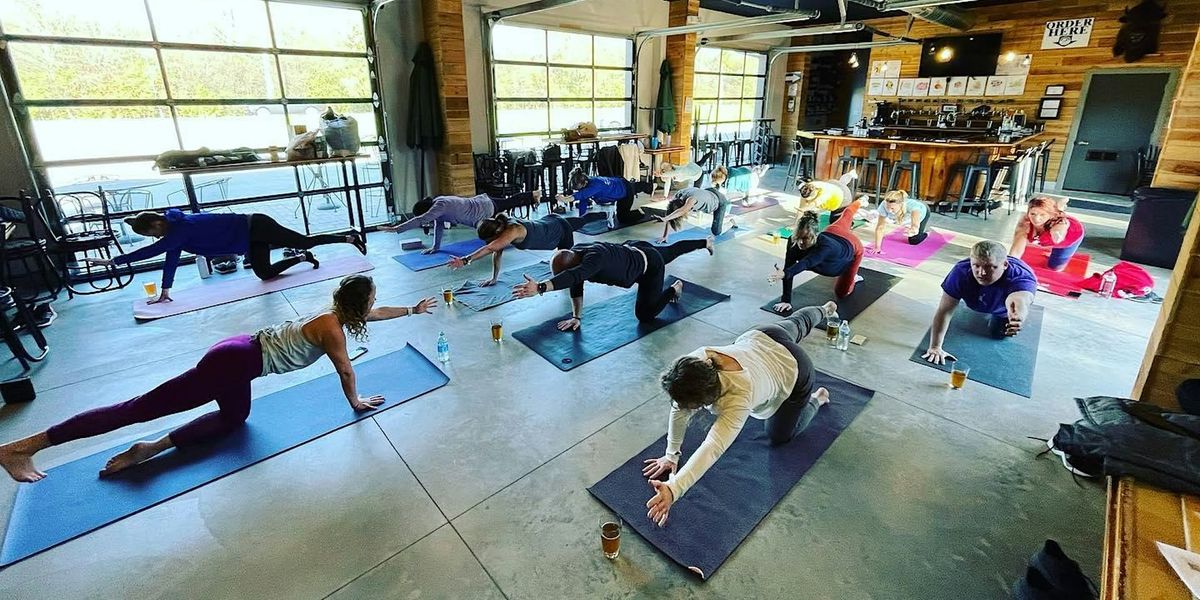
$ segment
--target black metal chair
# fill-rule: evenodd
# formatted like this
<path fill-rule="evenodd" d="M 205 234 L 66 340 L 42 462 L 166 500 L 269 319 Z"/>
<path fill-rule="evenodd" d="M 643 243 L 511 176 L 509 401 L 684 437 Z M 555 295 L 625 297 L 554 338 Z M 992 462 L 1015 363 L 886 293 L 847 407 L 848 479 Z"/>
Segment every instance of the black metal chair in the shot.
<path fill-rule="evenodd" d="M 47 197 L 53 197 L 58 210 L 57 228 L 62 234 L 56 233 L 44 211 L 39 211 L 47 232 L 54 242 L 54 249 L 59 258 L 62 279 L 69 298 L 78 295 L 89 295 L 126 287 L 134 280 L 134 273 L 130 265 L 120 266 L 114 265 L 98 266 L 88 263 L 87 258 L 111 259 L 115 255 L 123 254 L 117 234 L 112 228 L 108 204 L 99 193 L 83 192 L 54 195 L 47 190 Z M 86 283 L 87 288 L 79 287 L 78 282 Z M 71 274 L 73 268 L 77 274 L 73 279 Z"/>
<path fill-rule="evenodd" d="M 907 171 L 909 174 L 909 197 L 916 199 L 921 199 L 920 193 L 921 161 L 913 160 L 911 151 L 901 151 L 900 158 L 893 162 L 889 179 L 888 186 L 888 191 L 896 189 L 899 184 L 901 174 Z"/>
<path fill-rule="evenodd" d="M 985 220 L 988 214 L 988 202 L 992 185 L 993 167 L 990 163 L 990 157 L 986 152 L 982 152 L 977 155 L 975 163 L 960 164 L 959 169 L 962 173 L 962 186 L 955 207 L 955 220 L 961 214 L 965 203 L 969 202 L 968 211 L 977 206 L 982 206 L 982 210 Z M 984 190 L 980 196 L 973 198 L 972 193 L 978 185 L 978 179 L 981 175 L 984 179 Z"/>
<path fill-rule="evenodd" d="M 859 180 L 854 184 L 855 188 L 862 189 L 864 192 L 870 188 L 872 180 L 874 183 L 874 200 L 877 204 L 883 192 L 883 187 L 886 183 L 889 161 L 881 156 L 879 148 L 869 148 L 866 156 L 860 162 Z"/>
<path fill-rule="evenodd" d="M 14 297 L 20 296 L 32 306 L 56 300 L 65 285 L 58 268 L 51 259 L 47 244 L 48 235 L 45 224 L 34 204 L 34 199 L 22 190 L 19 196 L 0 197 L 0 212 L 4 212 L 5 229 L 3 239 L 0 239 L 0 285 L 13 290 Z M 21 263 L 21 270 L 18 274 L 11 268 L 14 262 Z M 25 284 L 23 291 L 19 284 Z"/>
<path fill-rule="evenodd" d="M 9 288 L 0 288 L 0 334 L 14 356 L 18 360 L 24 371 L 29 371 L 31 362 L 40 362 L 46 357 L 49 351 L 49 345 L 44 335 L 36 324 L 32 311 L 28 304 Z M 33 354 L 26 348 L 20 337 L 20 332 L 27 332 L 33 339 L 41 354 Z M 15 310 L 15 320 L 9 318 L 8 310 Z"/>

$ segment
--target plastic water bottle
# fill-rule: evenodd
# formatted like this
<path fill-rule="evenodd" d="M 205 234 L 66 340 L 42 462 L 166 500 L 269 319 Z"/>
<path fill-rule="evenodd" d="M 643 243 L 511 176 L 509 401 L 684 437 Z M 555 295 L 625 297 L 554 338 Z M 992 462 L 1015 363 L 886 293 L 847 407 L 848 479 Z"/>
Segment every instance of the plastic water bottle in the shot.
<path fill-rule="evenodd" d="M 397 217 L 395 211 L 393 207 L 389 206 L 387 211 L 388 223 L 390 225 L 396 225 L 398 221 L 397 222 Z"/>
<path fill-rule="evenodd" d="M 208 279 L 212 274 L 211 264 L 207 257 L 201 256 L 196 256 L 196 264 L 199 272 L 199 276 L 203 279 Z"/>
<path fill-rule="evenodd" d="M 851 329 L 848 320 L 843 320 L 838 328 L 837 349 L 844 351 L 848 351 L 849 342 L 851 335 Z"/>
<path fill-rule="evenodd" d="M 444 332 L 440 332 L 437 341 L 437 352 L 439 361 L 444 364 L 448 363 L 450 359 L 450 348 Z"/>
<path fill-rule="evenodd" d="M 1111 298 L 1115 291 L 1117 277 L 1111 268 L 1102 275 L 1101 285 L 1099 291 L 1099 296 L 1106 298 Z"/>

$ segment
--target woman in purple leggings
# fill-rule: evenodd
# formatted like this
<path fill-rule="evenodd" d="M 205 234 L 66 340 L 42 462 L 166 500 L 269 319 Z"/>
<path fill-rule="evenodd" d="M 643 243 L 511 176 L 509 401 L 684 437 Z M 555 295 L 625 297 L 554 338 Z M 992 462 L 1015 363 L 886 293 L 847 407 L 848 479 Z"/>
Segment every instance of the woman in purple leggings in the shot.
<path fill-rule="evenodd" d="M 153 442 L 140 441 L 110 459 L 99 475 L 109 475 L 149 459 L 172 447 L 185 448 L 218 438 L 242 426 L 251 411 L 251 382 L 258 377 L 295 371 L 311 365 L 323 356 L 328 356 L 340 378 L 345 397 L 355 411 L 373 410 L 385 402 L 382 396 L 359 397 L 353 367 L 346 348 L 346 332 L 359 341 L 366 340 L 366 323 L 428 312 L 437 304 L 434 298 L 425 298 L 412 307 L 374 307 L 375 287 L 372 279 L 361 274 L 344 277 L 334 295 L 330 310 L 263 329 L 252 335 L 239 335 L 222 340 L 208 350 L 195 367 L 128 401 L 83 412 L 34 435 L 0 446 L 0 464 L 16 482 L 35 482 L 47 476 L 33 465 L 33 455 L 47 447 L 106 433 L 126 426 L 193 409 L 215 400 L 219 409 L 203 415 Z"/>

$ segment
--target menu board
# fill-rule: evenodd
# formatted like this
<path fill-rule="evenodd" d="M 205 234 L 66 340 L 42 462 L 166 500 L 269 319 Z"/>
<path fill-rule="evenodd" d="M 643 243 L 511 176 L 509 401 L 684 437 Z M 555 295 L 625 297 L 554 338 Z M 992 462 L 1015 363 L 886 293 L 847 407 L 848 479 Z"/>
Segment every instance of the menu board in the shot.
<path fill-rule="evenodd" d="M 1007 87 L 1007 77 L 1001 76 L 992 76 L 987 78 L 986 90 L 985 95 L 988 96 L 1003 96 Z"/>
<path fill-rule="evenodd" d="M 975 77 L 973 76 L 968 78 L 967 82 L 965 95 L 969 97 L 976 96 L 984 96 L 987 85 L 987 77 Z"/>
<path fill-rule="evenodd" d="M 920 78 L 915 80 L 915 84 L 913 92 L 913 97 L 925 97 L 929 95 L 930 82 L 930 78 Z"/>
<path fill-rule="evenodd" d="M 950 79 L 946 77 L 935 77 L 929 79 L 929 85 L 928 96 L 937 97 L 946 96 Z"/>
<path fill-rule="evenodd" d="M 914 92 L 916 83 L 916 79 L 910 78 L 899 79 L 899 89 L 898 93 L 900 97 L 910 97 L 914 95 Z"/>
<path fill-rule="evenodd" d="M 962 76 L 949 78 L 949 82 L 947 90 L 947 95 L 952 96 L 965 96 L 967 92 L 968 77 Z"/>

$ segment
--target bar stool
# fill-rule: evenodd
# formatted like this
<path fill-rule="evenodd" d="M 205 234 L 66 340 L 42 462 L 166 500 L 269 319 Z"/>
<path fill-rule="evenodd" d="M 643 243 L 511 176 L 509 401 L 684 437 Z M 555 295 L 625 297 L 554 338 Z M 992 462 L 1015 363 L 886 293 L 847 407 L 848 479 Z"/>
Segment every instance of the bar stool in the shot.
<path fill-rule="evenodd" d="M 874 197 L 876 204 L 882 194 L 882 190 L 886 173 L 888 168 L 888 161 L 880 156 L 880 150 L 877 148 L 872 148 L 868 150 L 867 156 L 861 162 L 860 179 L 855 182 L 856 187 L 859 187 L 864 190 L 868 189 L 870 180 L 869 177 L 873 173 L 875 192 Z"/>
<path fill-rule="evenodd" d="M 803 138 L 797 138 L 793 143 L 793 151 L 790 156 L 788 169 L 784 184 L 784 191 L 787 191 L 788 186 L 796 187 L 796 181 L 798 177 L 810 178 L 815 171 L 815 148 L 809 148 L 805 146 Z"/>
<path fill-rule="evenodd" d="M 962 170 L 962 185 L 955 209 L 955 220 L 961 213 L 964 203 L 972 192 L 979 176 L 984 176 L 984 191 L 981 197 L 971 199 L 973 204 L 977 202 L 982 204 L 985 221 L 988 215 L 988 199 L 992 185 L 993 167 L 989 160 L 989 154 L 981 152 L 974 163 L 968 163 L 960 165 L 959 169 Z"/>
<path fill-rule="evenodd" d="M 852 155 L 850 147 L 844 147 L 842 155 L 837 158 L 836 169 L 836 174 L 838 177 L 858 168 L 858 164 L 859 158 Z M 857 192 L 857 186 L 859 179 L 854 179 L 851 185 L 851 193 Z"/>
<path fill-rule="evenodd" d="M 1057 139 L 1051 139 L 1043 143 L 1039 157 L 1037 166 L 1038 192 L 1045 192 L 1045 183 L 1049 164 L 1051 156 L 1051 148 L 1055 143 Z"/>
<path fill-rule="evenodd" d="M 920 161 L 916 161 L 912 160 L 910 151 L 902 151 L 900 158 L 892 163 L 891 173 L 889 178 L 888 187 L 889 191 L 897 189 L 901 174 L 905 172 L 909 172 L 909 197 L 916 199 L 921 199 L 919 192 L 920 168 Z"/>

